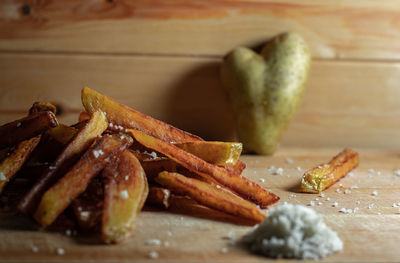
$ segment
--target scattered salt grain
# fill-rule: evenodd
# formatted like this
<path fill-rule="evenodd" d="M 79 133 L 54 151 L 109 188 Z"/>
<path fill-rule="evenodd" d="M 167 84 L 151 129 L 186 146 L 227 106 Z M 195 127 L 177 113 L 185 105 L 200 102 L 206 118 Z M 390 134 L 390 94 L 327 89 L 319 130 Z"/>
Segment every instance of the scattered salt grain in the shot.
<path fill-rule="evenodd" d="M 346 175 L 350 177 L 354 176 L 354 172 L 350 172 Z"/>
<path fill-rule="evenodd" d="M 374 190 L 372 193 L 373 196 L 377 196 L 378 195 L 378 191 Z"/>
<path fill-rule="evenodd" d="M 80 206 L 78 207 L 77 208 L 78 211 L 82 211 L 82 207 Z"/>
<path fill-rule="evenodd" d="M 217 190 L 218 189 L 219 189 L 223 188 L 219 185 L 216 185 Z"/>
<path fill-rule="evenodd" d="M 49 166 L 49 170 L 55 170 L 56 168 L 56 166 Z"/>
<path fill-rule="evenodd" d="M 264 184 L 265 180 L 264 178 L 260 178 L 259 180 L 262 184 L 263 182 Z"/>
<path fill-rule="evenodd" d="M 395 203 L 394 204 L 393 202 L 392 207 L 396 207 L 395 208 L 399 206 Z"/>
<path fill-rule="evenodd" d="M 100 149 L 101 150 L 94 150 L 93 153 L 94 157 L 97 158 L 101 155 L 105 153 Z"/>
<path fill-rule="evenodd" d="M 4 174 L 4 172 L 0 172 L 0 181 L 6 181 L 7 179 Z"/>
<path fill-rule="evenodd" d="M 39 252 L 39 248 L 35 246 L 32 246 L 31 249 L 33 253 L 38 253 Z"/>
<path fill-rule="evenodd" d="M 276 166 L 272 165 L 268 168 L 268 172 L 273 173 L 275 171 L 275 167 Z"/>
<path fill-rule="evenodd" d="M 337 194 L 338 193 L 341 193 L 341 190 L 340 189 L 336 189 Z"/>
<path fill-rule="evenodd" d="M 56 251 L 58 255 L 64 255 L 65 254 L 65 250 L 62 248 L 57 248 L 57 251 Z"/>
<path fill-rule="evenodd" d="M 293 164 L 294 160 L 293 162 L 293 159 L 289 158 L 286 158 L 286 162 L 289 164 Z"/>
<path fill-rule="evenodd" d="M 171 231 L 167 231 L 167 235 L 170 236 L 172 236 L 172 232 Z"/>
<path fill-rule="evenodd" d="M 342 208 L 338 211 L 342 213 L 349 214 L 353 212 L 353 210 L 351 209 Z"/>
<path fill-rule="evenodd" d="M 377 171 L 377 175 L 379 176 L 383 174 L 382 173 L 381 171 Z"/>
<path fill-rule="evenodd" d="M 318 201 L 319 200 L 318 196 L 316 199 L 315 197 L 315 201 Z"/>
<path fill-rule="evenodd" d="M 318 196 L 322 198 L 326 196 L 324 195 L 326 194 L 322 193 Z"/>
<path fill-rule="evenodd" d="M 148 256 L 149 256 L 149 258 L 153 259 L 157 259 L 159 255 L 158 256 L 158 252 L 154 251 L 151 251 Z"/>
<path fill-rule="evenodd" d="M 318 204 L 320 207 L 323 203 L 322 202 L 318 202 Z"/>
<path fill-rule="evenodd" d="M 226 254 L 228 252 L 228 248 L 226 247 L 222 247 L 224 248 L 221 248 L 220 252 L 224 254 Z"/>
<path fill-rule="evenodd" d="M 284 169 L 282 168 L 277 168 L 275 172 L 276 175 L 282 175 L 284 171 Z"/>
<path fill-rule="evenodd" d="M 373 168 L 369 168 L 371 169 L 368 169 L 368 173 L 372 174 L 376 172 L 375 171 Z"/>
<path fill-rule="evenodd" d="M 154 246 L 158 246 L 161 245 L 161 241 L 158 239 L 150 239 L 146 241 L 146 245 Z"/>
<path fill-rule="evenodd" d="M 120 192 L 120 198 L 123 199 L 128 199 L 129 198 L 129 194 L 127 190 L 124 190 Z"/>
<path fill-rule="evenodd" d="M 375 204 L 369 204 L 368 207 L 368 209 L 370 209 L 374 208 Z"/>
<path fill-rule="evenodd" d="M 360 207 L 355 207 L 353 211 L 354 213 L 358 212 L 359 208 Z"/>
<path fill-rule="evenodd" d="M 344 192 L 344 194 L 350 194 L 352 192 L 348 189 L 347 188 Z"/>
<path fill-rule="evenodd" d="M 310 201 L 309 206 L 315 206 L 315 202 L 314 201 Z"/>
<path fill-rule="evenodd" d="M 337 207 L 338 206 L 338 202 L 334 202 L 332 205 L 332 207 Z"/>
<path fill-rule="evenodd" d="M 357 200 L 356 204 L 360 204 L 362 202 L 358 201 Z"/>
<path fill-rule="evenodd" d="M 358 185 L 353 185 L 349 188 L 352 189 L 358 189 L 359 188 Z"/>
<path fill-rule="evenodd" d="M 400 176 L 400 169 L 394 171 L 394 175 L 399 176 Z"/>
<path fill-rule="evenodd" d="M 113 123 L 109 123 L 109 127 L 113 128 L 112 127 L 114 126 Z"/>
<path fill-rule="evenodd" d="M 330 197 L 328 197 L 327 196 L 326 201 L 330 201 Z"/>
<path fill-rule="evenodd" d="M 67 229 L 65 232 L 65 233 L 67 236 L 71 236 L 72 232 L 71 230 Z"/>
<path fill-rule="evenodd" d="M 302 169 L 299 165 L 296 169 L 301 172 L 302 170 Z"/>
<path fill-rule="evenodd" d="M 89 219 L 90 213 L 89 211 L 81 211 L 80 214 L 80 216 L 83 221 L 87 221 Z"/>
<path fill-rule="evenodd" d="M 16 127 L 20 127 L 22 125 L 21 122 L 18 122 L 16 126 Z"/>
<path fill-rule="evenodd" d="M 128 181 L 129 177 L 127 174 L 125 177 L 125 181 Z"/>

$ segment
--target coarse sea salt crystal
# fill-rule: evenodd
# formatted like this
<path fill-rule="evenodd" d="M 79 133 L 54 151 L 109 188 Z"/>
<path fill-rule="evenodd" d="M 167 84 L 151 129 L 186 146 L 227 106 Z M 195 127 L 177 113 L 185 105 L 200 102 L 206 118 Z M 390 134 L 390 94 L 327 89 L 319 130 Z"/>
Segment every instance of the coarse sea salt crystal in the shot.
<path fill-rule="evenodd" d="M 158 239 L 150 239 L 146 241 L 146 245 L 154 246 L 158 246 L 161 245 L 161 241 Z"/>
<path fill-rule="evenodd" d="M 123 199 L 128 199 L 129 198 L 129 194 L 127 190 L 122 190 L 120 193 L 120 198 Z"/>
<path fill-rule="evenodd" d="M 333 207 L 337 207 L 338 206 L 338 202 L 334 202 L 332 205 Z"/>
<path fill-rule="evenodd" d="M 344 194 L 350 194 L 352 192 L 348 189 L 347 188 L 344 192 Z"/>
<path fill-rule="evenodd" d="M 292 159 L 288 157 L 288 158 L 285 159 L 288 164 L 293 164 L 294 160 L 293 162 L 293 159 Z"/>
<path fill-rule="evenodd" d="M 62 248 L 57 248 L 57 251 L 56 251 L 58 255 L 64 255 L 65 254 L 65 250 Z"/>
<path fill-rule="evenodd" d="M 260 178 L 259 180 L 262 184 L 263 182 L 264 184 L 265 180 L 264 178 Z"/>
<path fill-rule="evenodd" d="M 284 171 L 284 169 L 282 168 L 277 168 L 275 172 L 276 175 L 282 175 Z"/>
<path fill-rule="evenodd" d="M 392 173 L 395 174 L 393 175 L 400 176 L 400 169 L 396 170 Z"/>
<path fill-rule="evenodd" d="M 4 174 L 4 172 L 0 172 L 0 181 L 6 181 L 7 179 Z"/>
<path fill-rule="evenodd" d="M 148 256 L 149 256 L 149 258 L 153 259 L 157 259 L 159 255 L 158 256 L 158 252 L 154 251 L 151 251 Z"/>
<path fill-rule="evenodd" d="M 378 195 L 378 191 L 374 190 L 372 193 L 373 196 L 377 196 Z"/>
<path fill-rule="evenodd" d="M 338 236 L 336 232 L 332 231 L 323 221 L 322 216 L 318 214 L 312 209 L 300 205 L 284 204 L 270 209 L 268 217 L 243 238 L 243 243 L 247 245 L 252 252 L 275 258 L 280 258 L 284 257 L 288 258 L 305 259 L 319 259 L 343 249 L 343 243 Z M 312 233 L 310 235 L 304 233 Z"/>
<path fill-rule="evenodd" d="M 36 246 L 32 246 L 31 249 L 33 253 L 38 253 L 39 252 L 39 248 Z"/>

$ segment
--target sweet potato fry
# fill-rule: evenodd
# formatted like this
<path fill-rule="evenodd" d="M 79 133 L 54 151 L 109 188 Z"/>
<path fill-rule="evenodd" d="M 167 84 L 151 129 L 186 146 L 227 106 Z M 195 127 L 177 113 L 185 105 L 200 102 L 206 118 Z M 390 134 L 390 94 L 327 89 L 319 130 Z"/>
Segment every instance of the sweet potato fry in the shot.
<path fill-rule="evenodd" d="M 44 192 L 51 186 L 65 173 L 65 169 L 67 169 L 74 164 L 74 163 L 79 157 L 93 142 L 96 137 L 102 134 L 107 127 L 107 122 L 104 114 L 100 110 L 93 113 L 92 117 L 85 127 L 79 131 L 79 132 L 52 164 L 47 171 L 21 200 L 18 207 L 20 211 L 26 214 L 34 212 Z"/>
<path fill-rule="evenodd" d="M 54 127 L 58 125 L 57 119 L 53 113 L 49 111 L 34 113 L 28 116 L 23 118 L 6 124 L 0 127 L 0 148 L 3 148 L 14 145 L 22 141 L 33 137 L 38 135 L 42 133 L 48 129 Z"/>
<path fill-rule="evenodd" d="M 204 160 L 213 164 L 222 165 L 234 165 L 238 160 L 242 151 L 242 144 L 240 143 L 221 142 L 215 141 L 195 141 L 193 142 L 175 143 L 174 145 Z"/>
<path fill-rule="evenodd" d="M 55 127 L 48 130 L 47 133 L 50 136 L 54 139 L 62 144 L 68 144 L 72 139 L 78 132 L 78 130 L 72 127 L 64 125 L 65 124 L 60 124 Z"/>
<path fill-rule="evenodd" d="M 148 135 L 138 130 L 129 130 L 136 140 L 145 146 L 161 153 L 173 160 L 187 169 L 200 175 L 205 177 L 206 179 L 211 177 L 222 185 L 231 189 L 244 198 L 252 201 L 259 205 L 261 208 L 265 208 L 270 205 L 278 201 L 279 197 L 274 194 L 269 192 L 257 184 L 240 175 L 233 173 L 228 173 L 225 169 L 209 163 L 171 144 Z"/>
<path fill-rule="evenodd" d="M 132 142 L 132 138 L 124 135 L 124 139 L 120 139 L 119 135 L 104 135 L 93 145 L 89 148 L 75 165 L 59 180 L 45 192 L 35 213 L 34 217 L 38 223 L 44 226 L 47 226 L 53 223 L 54 221 L 68 206 L 78 195 L 85 191 L 90 180 L 108 164 L 112 158 L 127 148 Z"/>
<path fill-rule="evenodd" d="M 160 184 L 166 187 L 175 193 L 182 195 L 186 195 L 198 202 L 198 203 L 217 210 L 233 215 L 253 220 L 256 222 L 260 222 L 266 217 L 261 212 L 256 205 L 233 194 L 201 181 L 183 176 L 177 173 L 162 172 L 154 179 Z"/>
<path fill-rule="evenodd" d="M 326 189 L 346 175 L 350 171 L 358 166 L 359 162 L 358 153 L 353 151 L 349 149 L 345 149 L 337 155 L 327 164 L 323 164 L 309 170 L 305 172 L 302 178 L 300 189 L 301 192 L 312 193 L 319 193 Z"/>
<path fill-rule="evenodd" d="M 104 189 L 102 181 L 101 176 L 97 176 L 90 181 L 90 182 L 84 193 L 83 193 L 73 200 L 71 205 L 79 225 L 83 230 L 90 230 L 97 227 L 101 224 L 101 220 L 104 203 Z"/>
<path fill-rule="evenodd" d="M 184 142 L 201 140 L 201 138 L 158 120 L 143 114 L 117 102 L 112 99 L 93 90 L 86 87 L 82 89 L 82 103 L 88 113 L 93 113 L 94 111 L 99 109 L 103 111 L 107 114 L 107 118 L 111 125 L 117 125 L 126 128 L 133 128 L 138 129 L 165 141 L 172 142 Z"/>
<path fill-rule="evenodd" d="M 20 169 L 38 144 L 41 136 L 40 135 L 27 140 L 20 142 L 13 152 L 0 163 L 0 195 L 4 187 L 11 179 Z"/>
<path fill-rule="evenodd" d="M 137 217 L 144 204 L 148 194 L 148 187 L 145 173 L 138 160 L 129 150 L 125 150 L 120 154 L 116 160 L 107 165 L 102 174 L 104 179 L 104 206 L 102 220 L 102 238 L 104 243 L 119 243 L 131 234 L 135 226 Z"/>

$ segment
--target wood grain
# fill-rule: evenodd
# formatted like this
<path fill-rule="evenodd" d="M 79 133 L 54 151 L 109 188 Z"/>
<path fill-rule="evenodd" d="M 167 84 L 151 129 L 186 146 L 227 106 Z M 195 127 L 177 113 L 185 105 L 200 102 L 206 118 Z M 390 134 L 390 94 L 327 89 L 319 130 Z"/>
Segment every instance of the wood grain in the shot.
<path fill-rule="evenodd" d="M 80 91 L 83 86 L 87 86 L 112 97 L 128 106 L 211 140 L 233 140 L 235 136 L 233 118 L 219 79 L 219 59 L 199 58 L 181 58 L 130 56 L 112 56 L 30 55 L 2 54 L 0 58 L 0 119 L 1 123 L 23 116 L 34 100 L 46 100 L 57 103 L 65 111 L 60 117 L 61 121 L 70 124 L 75 123 L 82 108 L 80 100 Z M 395 149 L 400 147 L 400 112 L 398 80 L 400 75 L 400 63 L 327 62 L 318 60 L 313 62 L 309 84 L 297 116 L 283 137 L 282 144 L 290 146 L 323 147 L 329 146 L 372 147 Z"/>
<path fill-rule="evenodd" d="M 272 157 L 243 156 L 242 160 L 247 164 L 244 175 L 258 183 L 262 177 L 265 181 L 261 185 L 270 189 L 281 197 L 281 202 L 306 205 L 315 200 L 316 205 L 312 208 L 323 215 L 327 225 L 337 232 L 344 243 L 344 250 L 339 253 L 326 257 L 324 262 L 397 262 L 400 257 L 398 246 L 400 239 L 400 230 L 397 223 L 400 218 L 400 210 L 391 205 L 400 201 L 398 191 L 400 184 L 400 177 L 394 175 L 392 170 L 400 168 L 398 151 L 359 150 L 361 163 L 352 176 L 347 176 L 324 192 L 324 198 L 314 194 L 298 193 L 294 191 L 304 170 L 327 161 L 341 150 L 340 148 L 317 148 L 284 148 Z M 113 246 L 98 245 L 84 236 L 66 236 L 65 230 L 74 228 L 69 224 L 52 231 L 36 231 L 32 222 L 15 214 L 12 204 L 6 212 L 3 205 L 0 212 L 0 253 L 2 262 L 41 262 L 46 261 L 69 262 L 112 262 L 150 261 L 149 255 L 150 251 L 157 251 L 159 256 L 156 262 L 265 262 L 266 258 L 250 254 L 240 245 L 229 245 L 228 235 L 232 230 L 236 235 L 233 240 L 239 240 L 252 227 L 236 224 L 226 216 L 208 211 L 208 214 L 198 212 L 191 215 L 163 212 L 148 209 L 140 214 L 134 236 L 122 244 Z M 273 175 L 267 170 L 271 164 L 284 169 L 283 175 Z M 338 213 L 342 207 L 349 209 L 359 208 L 358 212 L 350 214 Z M 149 239 L 160 239 L 161 246 L 153 246 L 146 243 Z M 57 255 L 57 247 L 66 250 L 64 255 Z M 288 157 L 294 160 L 290 165 L 284 160 Z M 225 247 L 229 250 L 225 255 L 220 250 Z M 31 250 L 34 246 L 38 248 L 37 254 Z M 333 202 L 339 202 L 338 207 L 332 207 Z M 350 194 L 343 194 L 346 189 L 351 190 Z M 377 196 L 371 195 L 374 190 L 378 192 Z M 359 188 L 349 189 L 356 184 Z M 372 167 L 376 172 L 368 172 Z M 296 170 L 298 166 L 302 167 L 301 171 Z M 367 207 L 374 203 L 372 209 Z M 167 240 L 168 246 L 164 245 Z"/>
<path fill-rule="evenodd" d="M 233 0 L 203 0 L 193 1 L 177 0 L 171 1 L 155 0 L 151 1 L 143 0 L 132 1 L 124 0 L 113 1 L 99 0 L 82 1 L 78 0 L 43 1 L 13 0 L 0 1 L 0 51 L 21 51 L 83 53 L 183 55 L 221 56 L 238 45 L 257 46 L 276 34 L 288 30 L 296 31 L 305 37 L 311 47 L 314 58 L 386 60 L 400 60 L 400 30 L 400 6 L 396 0 L 338 1 L 334 0 L 320 1 L 305 0 L 301 1 Z"/>

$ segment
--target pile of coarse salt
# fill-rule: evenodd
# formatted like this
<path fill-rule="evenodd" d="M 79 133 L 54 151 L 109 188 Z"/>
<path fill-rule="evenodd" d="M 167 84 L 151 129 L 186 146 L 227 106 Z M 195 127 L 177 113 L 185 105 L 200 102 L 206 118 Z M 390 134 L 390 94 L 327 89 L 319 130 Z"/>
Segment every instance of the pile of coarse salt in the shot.
<path fill-rule="evenodd" d="M 252 231 L 244 237 L 242 241 L 249 247 L 252 252 L 262 254 L 269 257 L 280 258 L 315 259 L 322 258 L 328 255 L 343 249 L 343 244 L 336 232 L 332 231 L 323 221 L 322 216 L 316 213 L 313 209 L 298 205 L 294 205 L 286 203 L 275 208 L 271 208 L 267 219 L 260 224 Z"/>

